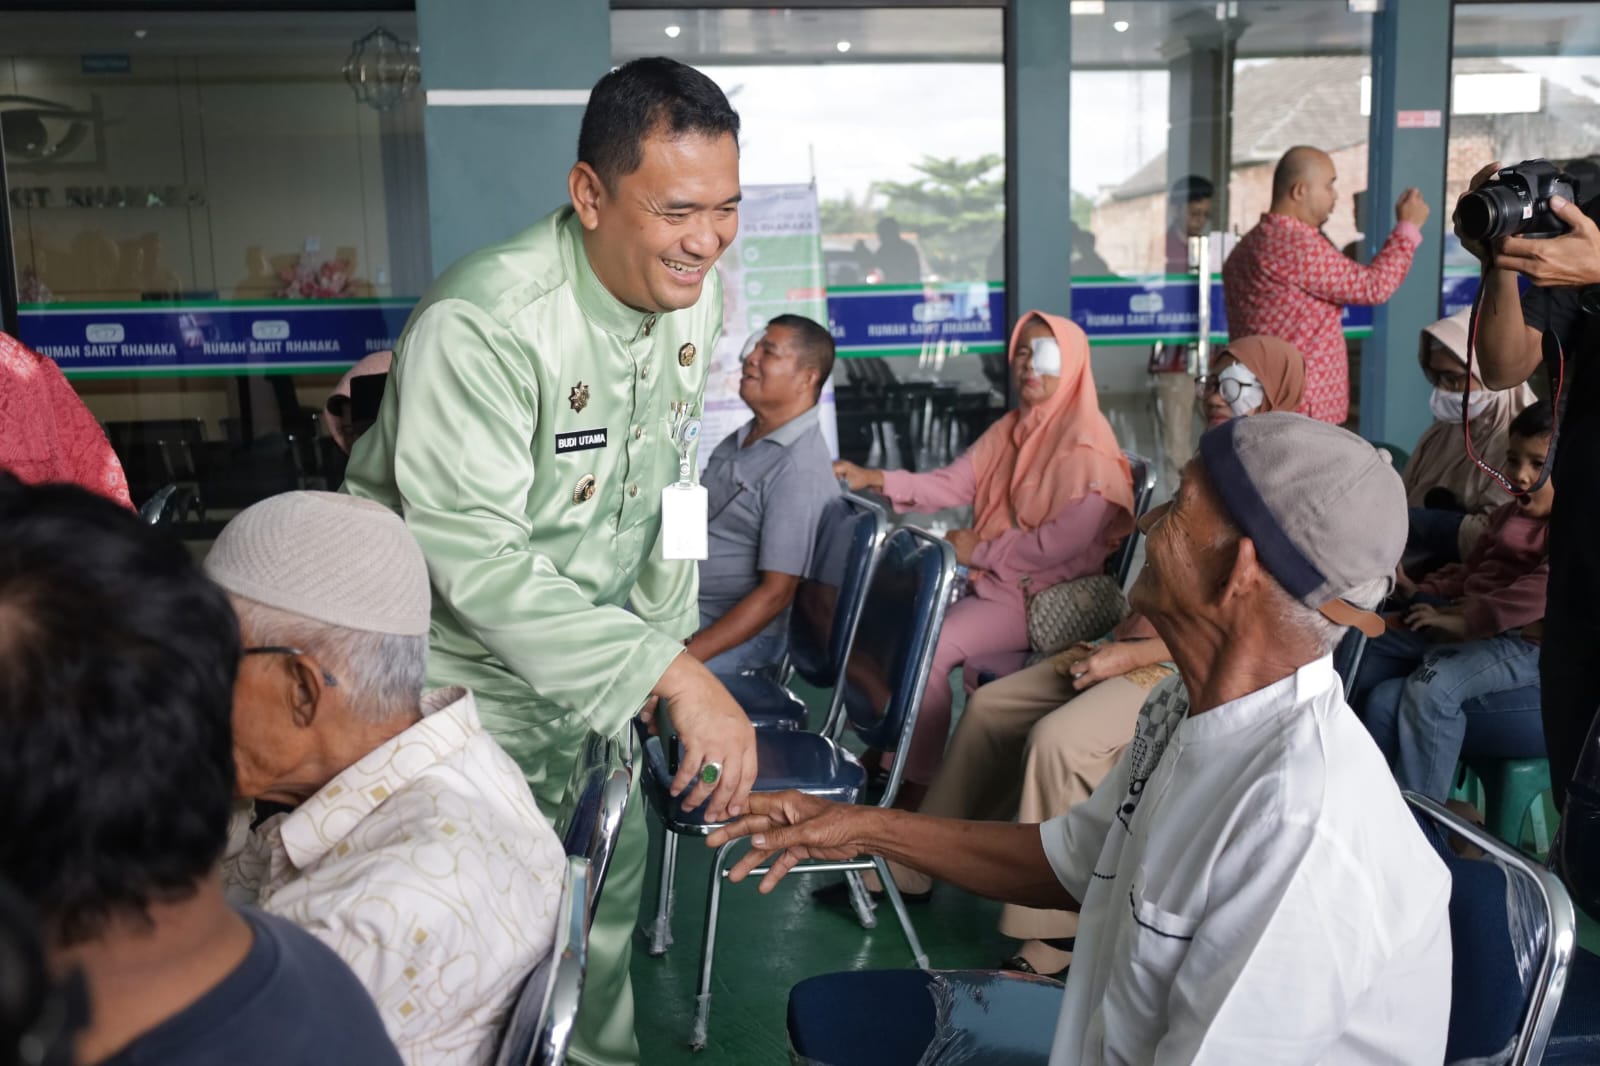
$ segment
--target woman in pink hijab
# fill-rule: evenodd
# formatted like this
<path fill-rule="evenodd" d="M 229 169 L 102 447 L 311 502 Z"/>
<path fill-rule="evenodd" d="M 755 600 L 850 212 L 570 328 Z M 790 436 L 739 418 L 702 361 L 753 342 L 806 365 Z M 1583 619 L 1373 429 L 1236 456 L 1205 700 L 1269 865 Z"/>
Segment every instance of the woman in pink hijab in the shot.
<path fill-rule="evenodd" d="M 871 470 L 840 460 L 834 470 L 854 489 L 877 488 L 899 509 L 926 513 L 949 507 L 972 505 L 974 526 L 946 533 L 959 562 L 971 568 L 970 593 L 952 606 L 946 615 L 896 805 L 915 810 L 941 764 L 949 731 L 952 694 L 947 675 L 970 658 L 1027 652 L 1026 596 L 1061 582 L 1100 572 L 1114 545 L 1134 528 L 1131 470 L 1099 405 L 1091 373 L 1087 338 L 1079 327 L 1060 317 L 1032 311 L 1022 316 L 1012 335 L 1009 353 L 1013 388 L 1021 403 L 986 431 L 963 456 L 947 467 L 925 473 Z"/>

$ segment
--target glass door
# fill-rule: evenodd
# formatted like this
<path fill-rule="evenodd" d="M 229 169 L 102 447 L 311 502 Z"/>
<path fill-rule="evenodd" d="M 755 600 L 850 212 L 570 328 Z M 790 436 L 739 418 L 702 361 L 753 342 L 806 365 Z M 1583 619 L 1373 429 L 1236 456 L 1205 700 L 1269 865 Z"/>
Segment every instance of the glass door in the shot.
<path fill-rule="evenodd" d="M 1324 231 L 1343 248 L 1357 237 L 1349 197 L 1365 185 L 1368 118 L 1361 86 L 1369 70 L 1371 16 L 1353 12 L 1347 0 L 1077 0 L 1072 5 L 1072 316 L 1091 339 L 1096 379 L 1106 411 L 1126 446 L 1158 460 L 1162 494 L 1170 492 L 1201 428 L 1195 404 L 1196 380 L 1208 370 L 1210 343 L 1227 337 L 1218 272 L 1233 244 L 1269 207 L 1272 169 L 1285 150 L 1300 143 L 1321 147 L 1334 157 L 1343 203 Z"/>

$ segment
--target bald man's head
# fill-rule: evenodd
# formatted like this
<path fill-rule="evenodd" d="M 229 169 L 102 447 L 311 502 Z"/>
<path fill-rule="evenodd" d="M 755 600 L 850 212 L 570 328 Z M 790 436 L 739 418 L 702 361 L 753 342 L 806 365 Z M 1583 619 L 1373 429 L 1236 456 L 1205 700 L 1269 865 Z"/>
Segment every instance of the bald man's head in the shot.
<path fill-rule="evenodd" d="M 1308 146 L 1296 146 L 1286 152 L 1276 166 L 1273 177 L 1272 208 L 1274 212 L 1293 216 L 1319 228 L 1330 216 L 1337 198 L 1334 188 L 1336 173 L 1332 158 L 1322 150 Z"/>

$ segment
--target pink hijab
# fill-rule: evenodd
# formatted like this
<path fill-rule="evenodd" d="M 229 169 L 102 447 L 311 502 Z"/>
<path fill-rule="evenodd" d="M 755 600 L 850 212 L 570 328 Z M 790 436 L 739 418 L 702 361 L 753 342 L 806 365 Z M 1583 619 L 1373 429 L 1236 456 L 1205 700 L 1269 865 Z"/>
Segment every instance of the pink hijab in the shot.
<path fill-rule="evenodd" d="M 1134 529 L 1131 471 L 1110 426 L 1100 410 L 1091 371 L 1087 337 L 1078 326 L 1061 317 L 1032 310 L 1019 318 L 1010 340 L 1008 359 L 1013 361 L 1023 329 L 1036 320 L 1048 326 L 1060 347 L 1062 359 L 1061 382 L 1053 396 L 1025 413 L 1013 409 L 976 440 L 969 453 L 976 473 L 974 528 L 981 540 L 989 540 L 1014 527 L 1029 532 L 1041 526 L 1067 505 L 1089 494 L 1098 494 L 1120 511 L 1107 533 L 1112 544 Z"/>

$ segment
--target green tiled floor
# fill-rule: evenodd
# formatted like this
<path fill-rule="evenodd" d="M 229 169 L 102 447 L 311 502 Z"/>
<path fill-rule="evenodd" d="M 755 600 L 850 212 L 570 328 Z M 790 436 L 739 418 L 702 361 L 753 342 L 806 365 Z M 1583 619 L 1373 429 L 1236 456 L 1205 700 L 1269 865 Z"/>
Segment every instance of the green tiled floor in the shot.
<path fill-rule="evenodd" d="M 771 896 L 760 896 L 753 884 L 727 885 L 724 890 L 707 1050 L 696 1054 L 688 1048 L 699 969 L 700 938 L 711 852 L 697 841 L 685 840 L 680 852 L 674 933 L 678 941 L 664 958 L 649 958 L 639 938 L 632 967 L 643 1061 L 648 1066 L 691 1062 L 704 1066 L 787 1063 L 784 1018 L 789 988 L 806 977 L 841 970 L 911 967 L 907 944 L 888 904 L 879 907 L 877 929 L 864 931 L 851 913 L 814 904 L 808 893 L 838 874 L 788 878 Z M 930 904 L 910 907 L 913 922 L 934 967 L 996 966 L 1011 944 L 995 930 L 999 905 L 941 887 Z M 646 888 L 644 908 L 653 915 L 654 881 Z M 652 824 L 652 872 L 659 844 L 659 827 Z"/>

